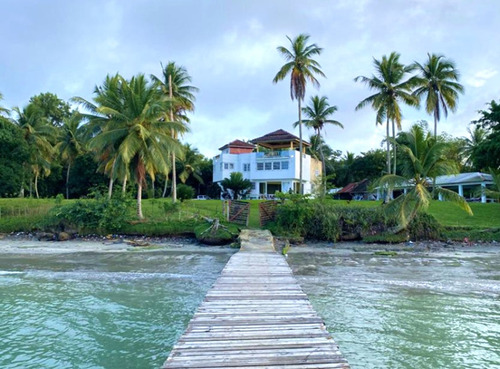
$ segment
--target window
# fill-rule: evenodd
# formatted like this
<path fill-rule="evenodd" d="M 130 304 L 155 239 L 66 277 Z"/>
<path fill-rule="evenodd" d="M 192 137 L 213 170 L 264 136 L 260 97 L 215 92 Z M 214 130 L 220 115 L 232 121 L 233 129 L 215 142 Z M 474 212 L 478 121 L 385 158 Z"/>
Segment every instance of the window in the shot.
<path fill-rule="evenodd" d="M 227 169 L 225 170 L 229 169 L 229 164 L 228 163 L 224 163 L 224 169 Z"/>
<path fill-rule="evenodd" d="M 272 168 L 272 163 L 270 162 L 265 162 L 265 170 L 271 170 Z"/>
<path fill-rule="evenodd" d="M 289 168 L 289 162 L 287 161 L 282 161 L 281 164 L 281 169 L 284 170 L 288 170 Z"/>
<path fill-rule="evenodd" d="M 247 164 L 243 164 L 243 171 L 245 172 L 249 172 L 250 170 L 250 165 L 248 162 Z"/>
<path fill-rule="evenodd" d="M 261 163 L 257 163 L 257 170 L 258 170 L 260 171 L 264 169 L 264 164 L 260 162 Z"/>
<path fill-rule="evenodd" d="M 254 191 L 257 187 L 257 183 L 255 182 L 251 182 L 252 186 L 252 188 Z"/>
<path fill-rule="evenodd" d="M 280 162 L 273 162 L 273 170 L 280 170 Z"/>
<path fill-rule="evenodd" d="M 233 163 L 229 163 L 229 169 L 234 169 L 234 164 Z"/>

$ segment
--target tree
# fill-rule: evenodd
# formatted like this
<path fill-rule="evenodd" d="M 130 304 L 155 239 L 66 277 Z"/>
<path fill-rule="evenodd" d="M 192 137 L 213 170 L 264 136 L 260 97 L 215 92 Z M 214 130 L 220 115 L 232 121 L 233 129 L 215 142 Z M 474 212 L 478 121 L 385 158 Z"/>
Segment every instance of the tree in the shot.
<path fill-rule="evenodd" d="M 163 117 L 167 121 L 173 121 L 185 123 L 189 123 L 189 119 L 185 113 L 194 111 L 195 93 L 199 91 L 196 87 L 190 85 L 192 78 L 184 67 L 176 65 L 175 62 L 170 61 L 165 68 L 162 65 L 162 78 L 151 75 L 152 80 L 158 85 L 162 93 L 171 100 L 171 106 L 168 112 L 168 117 Z M 177 182 L 176 167 L 176 162 L 175 152 L 172 153 L 172 199 L 175 204 L 177 193 L 176 186 Z M 178 135 L 188 131 L 188 127 L 184 124 L 176 131 L 171 132 L 173 138 L 176 139 Z M 167 183 L 166 180 L 165 189 Z"/>
<path fill-rule="evenodd" d="M 472 154 L 472 159 L 478 169 L 483 169 L 492 168 L 496 170 L 500 169 L 500 104 L 493 100 L 488 104 L 490 109 L 478 111 L 482 115 L 479 120 L 472 122 L 472 123 L 485 129 L 487 133 L 486 138 L 479 144 L 478 144 L 476 149 Z"/>
<path fill-rule="evenodd" d="M 490 189 L 486 188 L 485 191 L 485 195 L 498 201 L 500 201 L 500 170 L 495 170 L 491 168 L 490 169 L 490 173 L 492 177 L 494 184 L 494 189 Z"/>
<path fill-rule="evenodd" d="M 252 187 L 252 181 L 243 178 L 243 174 L 240 172 L 231 172 L 229 178 L 226 178 L 221 181 L 221 185 L 225 191 L 231 190 L 233 199 L 237 199 L 244 195 L 250 191 Z"/>
<path fill-rule="evenodd" d="M 479 146 L 486 140 L 487 134 L 486 130 L 479 126 L 475 126 L 475 127 L 472 131 L 470 127 L 466 129 L 469 134 L 469 137 L 464 138 L 464 145 L 462 148 L 462 153 L 465 159 L 465 165 L 470 168 L 474 170 L 480 169 L 474 161 L 473 159 L 477 151 Z"/>
<path fill-rule="evenodd" d="M 298 103 L 299 142 L 299 150 L 300 154 L 299 169 L 300 193 L 303 194 L 303 163 L 302 116 L 301 102 L 304 100 L 307 80 L 309 80 L 314 86 L 319 87 L 319 83 L 315 76 L 316 75 L 325 77 L 320 65 L 313 57 L 321 54 L 322 49 L 315 44 L 307 45 L 310 36 L 305 34 L 301 34 L 292 40 L 288 35 L 287 37 L 292 47 L 290 50 L 282 46 L 277 47 L 278 52 L 283 56 L 287 63 L 283 65 L 274 78 L 272 83 L 276 83 L 283 80 L 290 74 L 290 94 L 292 100 L 296 99 Z"/>
<path fill-rule="evenodd" d="M 425 96 L 425 108 L 428 113 L 433 115 L 434 119 L 434 137 L 437 138 L 437 124 L 441 118 L 442 112 L 447 118 L 449 108 L 452 112 L 456 111 L 457 103 L 459 93 L 464 93 L 464 87 L 458 83 L 459 77 L 459 73 L 453 61 L 447 59 L 442 55 L 428 54 L 428 59 L 424 65 L 416 62 L 414 64 L 420 75 L 414 78 L 416 89 L 413 93 L 419 100 Z"/>
<path fill-rule="evenodd" d="M 0 117 L 6 115 L 8 116 L 10 113 L 9 109 L 5 108 L 1 106 L 0 107 Z M 3 99 L 3 96 L 1 92 L 0 94 L 0 101 L 4 100 Z"/>
<path fill-rule="evenodd" d="M 52 160 L 54 153 L 53 143 L 56 136 L 55 128 L 49 124 L 40 110 L 34 104 L 30 104 L 21 110 L 17 106 L 13 109 L 17 116 L 13 121 L 23 132 L 23 137 L 28 145 L 30 151 L 29 164 L 34 180 L 34 184 L 36 197 L 39 198 L 38 183 L 39 176 L 46 176 L 50 174 Z M 23 196 L 24 190 L 24 179 L 23 186 L 19 195 Z"/>
<path fill-rule="evenodd" d="M 75 111 L 71 116 L 64 118 L 61 128 L 59 140 L 55 147 L 56 150 L 59 154 L 63 162 L 67 164 L 66 177 L 66 198 L 69 199 L 69 182 L 71 167 L 77 157 L 84 152 L 84 147 L 82 131 L 80 124 L 82 120 L 82 115 Z"/>
<path fill-rule="evenodd" d="M 95 110 L 98 114 L 95 119 L 99 122 L 103 120 L 107 123 L 101 127 L 101 131 L 90 141 L 90 147 L 95 149 L 99 152 L 114 148 L 113 167 L 126 168 L 126 175 L 135 181 L 137 188 L 137 214 L 139 219 L 143 219 L 142 206 L 142 190 L 146 183 L 146 174 L 154 181 L 156 173 L 166 174 L 168 170 L 168 159 L 173 151 L 179 152 L 181 146 L 171 136 L 171 131 L 179 129 L 179 123 L 167 121 L 162 119 L 170 107 L 161 96 L 155 85 L 148 83 L 144 75 L 140 74 L 128 81 L 120 76 L 115 76 L 119 86 L 112 89 L 114 93 L 99 95 L 95 98 L 99 104 Z M 99 99 L 103 95 L 107 99 Z"/>
<path fill-rule="evenodd" d="M 326 124 L 330 124 L 344 128 L 342 124 L 335 120 L 330 119 L 328 118 L 338 110 L 337 105 L 329 106 L 328 99 L 326 96 L 320 97 L 318 95 L 311 97 L 310 105 L 301 109 L 305 116 L 310 119 L 302 120 L 306 127 L 311 128 L 315 131 L 317 137 L 321 140 L 321 133 L 324 129 Z M 325 156 L 323 150 L 323 145 L 319 145 L 319 150 L 321 158 L 323 176 L 326 176 L 326 169 Z M 298 122 L 295 122 L 294 127 L 298 126 Z M 326 190 L 326 183 L 324 183 L 325 192 Z"/>
<path fill-rule="evenodd" d="M 354 108 L 358 110 L 370 104 L 376 112 L 376 124 L 383 124 L 383 120 L 386 119 L 386 140 L 387 150 L 386 154 L 387 166 L 387 173 L 391 174 L 391 168 L 389 122 L 392 122 L 392 126 L 393 140 L 395 140 L 395 122 L 398 129 L 401 129 L 402 112 L 401 111 L 400 101 L 410 106 L 418 106 L 418 99 L 411 94 L 412 87 L 415 82 L 412 78 L 404 80 L 407 74 L 414 70 L 415 66 L 405 66 L 399 62 L 400 54 L 393 52 L 388 57 L 384 55 L 381 61 L 374 59 L 374 63 L 376 74 L 371 77 L 359 76 L 355 78 L 355 81 L 365 83 L 372 90 L 376 90 L 377 92 L 363 100 Z M 394 163 L 393 173 L 396 173 L 396 145 L 393 143 Z"/>
<path fill-rule="evenodd" d="M 184 185 L 191 176 L 195 178 L 198 182 L 203 184 L 204 182 L 201 176 L 201 164 L 204 157 L 199 152 L 197 148 L 193 148 L 189 143 L 183 145 L 183 155 L 179 157 L 178 163 L 180 167 L 179 178 Z"/>
<path fill-rule="evenodd" d="M 18 195 L 20 189 L 23 184 L 24 166 L 24 162 L 29 159 L 29 148 L 27 143 L 24 139 L 22 130 L 0 115 L 0 197 L 8 197 Z"/>
<path fill-rule="evenodd" d="M 457 173 L 456 163 L 446 158 L 443 154 L 447 144 L 435 139 L 419 125 L 413 125 L 409 131 L 400 133 L 398 145 L 402 154 L 401 175 L 388 174 L 379 179 L 379 186 L 388 188 L 408 186 L 410 190 L 404 195 L 398 197 L 387 204 L 386 209 L 390 214 L 394 214 L 398 217 L 400 225 L 404 228 L 421 211 L 426 212 L 433 195 L 427 190 L 430 185 L 429 179 L 441 175 Z M 435 191 L 445 199 L 454 202 L 472 216 L 472 211 L 463 197 L 450 190 L 442 188 L 435 188 Z"/>
<path fill-rule="evenodd" d="M 62 126 L 63 120 L 71 115 L 71 109 L 70 105 L 63 100 L 58 98 L 57 95 L 47 92 L 31 97 L 29 103 L 34 106 L 41 111 L 42 116 L 43 116 L 47 119 L 49 123 L 56 127 Z"/>

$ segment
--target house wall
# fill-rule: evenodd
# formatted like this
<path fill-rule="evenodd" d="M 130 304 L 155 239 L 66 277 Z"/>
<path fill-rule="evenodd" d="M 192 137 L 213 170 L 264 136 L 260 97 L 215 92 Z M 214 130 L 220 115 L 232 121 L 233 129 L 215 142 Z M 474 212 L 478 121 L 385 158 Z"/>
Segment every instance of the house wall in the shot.
<path fill-rule="evenodd" d="M 237 154 L 232 154 L 225 152 L 213 159 L 213 182 L 217 183 L 230 176 L 230 173 L 237 171 L 242 173 L 244 178 L 256 183 L 250 195 L 256 197 L 260 194 L 259 189 L 261 183 L 266 183 L 270 182 L 281 185 L 281 192 L 287 192 L 294 187 L 294 182 L 298 182 L 299 178 L 299 163 L 300 157 L 298 151 L 294 150 L 283 151 L 266 153 L 262 152 L 257 152 Z M 303 165 L 303 171 L 304 189 L 305 193 L 311 193 L 311 173 L 315 174 L 318 165 L 316 160 L 311 168 L 311 156 L 304 154 Z"/>

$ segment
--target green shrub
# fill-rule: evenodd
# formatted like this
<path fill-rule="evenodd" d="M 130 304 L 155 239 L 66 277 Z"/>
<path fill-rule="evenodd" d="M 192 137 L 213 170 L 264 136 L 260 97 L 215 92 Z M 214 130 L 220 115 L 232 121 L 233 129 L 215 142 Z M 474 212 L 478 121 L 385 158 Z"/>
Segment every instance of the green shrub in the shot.
<path fill-rule="evenodd" d="M 96 230 L 102 232 L 113 231 L 119 231 L 129 218 L 128 213 L 129 208 L 132 204 L 132 200 L 116 193 L 110 200 L 106 196 L 98 195 L 93 199 L 81 200 L 62 206 L 55 207 L 51 212 L 55 219 L 60 223 L 75 227 L 80 231 L 87 229 Z"/>
<path fill-rule="evenodd" d="M 195 191 L 193 187 L 183 184 L 178 184 L 177 187 L 177 197 L 181 202 L 185 200 L 191 199 L 195 196 Z"/>
<path fill-rule="evenodd" d="M 443 231 L 441 226 L 433 216 L 427 213 L 419 213 L 408 225 L 407 230 L 409 235 L 412 240 L 439 240 Z"/>

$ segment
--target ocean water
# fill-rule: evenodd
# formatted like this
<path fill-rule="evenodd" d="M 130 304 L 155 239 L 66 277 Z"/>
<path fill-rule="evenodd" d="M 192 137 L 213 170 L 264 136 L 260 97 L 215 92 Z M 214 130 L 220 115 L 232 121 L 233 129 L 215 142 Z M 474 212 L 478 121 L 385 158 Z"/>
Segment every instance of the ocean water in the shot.
<path fill-rule="evenodd" d="M 147 252 L 69 252 L 62 254 L 0 253 L 0 368 L 159 368 L 167 357 L 172 346 L 183 332 L 194 312 L 234 251 L 230 249 L 191 246 Z M 292 247 L 287 258 L 301 285 L 354 369 L 387 368 L 489 368 L 500 368 L 500 250 L 494 248 L 453 250 L 440 253 L 401 253 L 394 257 L 375 256 L 371 251 L 356 252 L 351 249 L 340 249 L 324 244 L 307 247 Z"/>

